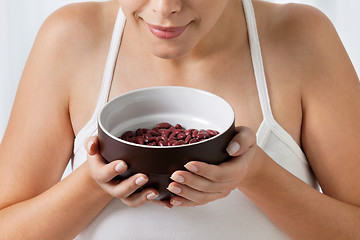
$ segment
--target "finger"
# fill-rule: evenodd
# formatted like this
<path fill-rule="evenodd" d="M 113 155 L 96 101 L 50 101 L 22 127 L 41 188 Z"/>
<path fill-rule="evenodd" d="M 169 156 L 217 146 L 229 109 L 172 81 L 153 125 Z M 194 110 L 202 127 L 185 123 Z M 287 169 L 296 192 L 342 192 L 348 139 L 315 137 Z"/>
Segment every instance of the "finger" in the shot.
<path fill-rule="evenodd" d="M 231 141 L 226 149 L 226 150 L 230 156 L 238 156 L 244 153 L 250 148 L 256 145 L 256 135 L 254 131 L 247 127 L 240 126 L 236 127 L 236 132 L 238 132 Z"/>
<path fill-rule="evenodd" d="M 164 200 L 162 201 L 156 200 L 155 201 L 151 202 L 157 205 L 161 206 L 167 209 L 171 209 L 173 206 L 167 199 L 166 201 Z"/>
<path fill-rule="evenodd" d="M 227 184 L 216 182 L 215 182 L 209 179 L 187 171 L 177 171 L 172 174 L 170 178 L 176 182 L 177 182 L 184 185 L 202 192 L 217 193 L 224 191 L 225 188 L 226 190 Z"/>
<path fill-rule="evenodd" d="M 91 174 L 96 181 L 100 183 L 103 183 L 108 182 L 115 177 L 120 174 L 123 173 L 127 170 L 127 166 L 125 162 L 121 160 L 112 161 L 111 163 L 107 163 L 107 162 L 100 154 L 96 154 L 94 155 L 88 155 L 87 159 L 89 167 Z"/>
<path fill-rule="evenodd" d="M 89 167 L 91 174 L 96 181 L 96 182 L 101 183 L 107 183 L 120 174 L 124 173 L 127 169 L 127 166 L 125 162 L 121 160 L 117 160 L 110 163 L 104 163 L 103 160 L 98 157 L 92 156 L 88 157 L 89 165 Z"/>
<path fill-rule="evenodd" d="M 185 185 L 180 184 L 175 182 L 172 182 L 167 189 L 171 192 L 179 196 L 196 203 L 198 205 L 202 205 L 220 198 L 225 197 L 225 194 L 221 193 L 212 193 L 202 192 L 191 188 Z M 169 202 L 174 205 L 174 199 L 173 199 Z M 175 205 L 177 204 L 175 201 Z"/>
<path fill-rule="evenodd" d="M 223 163 L 219 165 L 208 164 L 203 162 L 194 161 L 187 163 L 184 167 L 191 172 L 196 174 L 197 175 L 205 178 L 214 182 L 223 183 L 227 183 L 231 181 L 233 177 L 232 172 L 236 170 L 231 168 L 231 164 L 228 164 L 228 162 L 232 162 L 234 160 L 229 160 L 226 165 Z"/>
<path fill-rule="evenodd" d="M 154 201 L 155 198 L 159 196 L 159 192 L 154 189 L 151 188 L 147 189 L 146 189 L 138 193 L 135 193 L 124 199 L 121 200 L 127 205 L 131 207 L 138 207 L 143 205 L 149 202 Z"/>
<path fill-rule="evenodd" d="M 250 163 L 253 157 L 248 157 L 246 156 L 254 155 L 256 151 L 257 147 L 255 146 L 248 151 L 244 154 L 238 157 L 232 158 L 218 165 L 209 164 L 202 162 L 193 161 L 186 164 L 184 167 L 188 170 L 196 174 L 212 181 L 218 183 L 226 184 L 226 186 L 230 186 L 235 184 L 239 182 L 249 171 Z"/>
<path fill-rule="evenodd" d="M 187 199 L 179 196 L 174 196 L 176 197 L 172 197 L 170 201 L 170 203 L 172 206 L 189 207 L 193 207 L 201 205 L 198 203 Z"/>
<path fill-rule="evenodd" d="M 119 183 L 114 181 L 108 183 L 103 186 L 105 189 L 107 191 L 113 196 L 117 198 L 124 199 L 128 197 L 132 194 L 139 188 L 141 187 L 148 182 L 148 177 L 144 174 L 140 174 L 140 173 L 132 176 L 124 180 Z"/>
<path fill-rule="evenodd" d="M 86 150 L 89 155 L 94 155 L 98 153 L 99 152 L 98 145 L 98 140 L 97 136 L 91 136 L 87 138 L 84 144 L 84 146 Z"/>
<path fill-rule="evenodd" d="M 108 163 L 101 155 L 98 150 L 98 141 L 96 136 L 94 137 L 88 137 L 86 146 L 87 146 L 88 155 L 87 158 L 91 174 L 96 181 L 100 183 L 104 183 L 109 181 L 118 175 L 126 171 L 127 170 L 127 166 L 125 162 L 121 160 L 112 161 L 111 163 Z"/>

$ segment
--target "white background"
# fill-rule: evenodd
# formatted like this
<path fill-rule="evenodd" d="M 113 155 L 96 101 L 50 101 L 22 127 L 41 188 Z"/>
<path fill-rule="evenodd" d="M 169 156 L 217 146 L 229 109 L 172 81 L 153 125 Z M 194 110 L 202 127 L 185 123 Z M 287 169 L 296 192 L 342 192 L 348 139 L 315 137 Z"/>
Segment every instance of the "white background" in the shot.
<path fill-rule="evenodd" d="M 43 21 L 54 11 L 58 8 L 66 4 L 74 2 L 80 2 L 81 0 L 74 1 L 68 0 L 0 0 L 0 142 L 4 134 L 17 88 L 24 66 L 37 33 Z M 309 4 L 315 6 L 321 10 L 330 18 L 337 30 L 340 36 L 358 74 L 360 73 L 360 19 L 359 15 L 360 11 L 360 0 L 295 0 L 291 1 L 283 0 L 273 0 L 273 2 L 283 3 L 294 2 Z"/>

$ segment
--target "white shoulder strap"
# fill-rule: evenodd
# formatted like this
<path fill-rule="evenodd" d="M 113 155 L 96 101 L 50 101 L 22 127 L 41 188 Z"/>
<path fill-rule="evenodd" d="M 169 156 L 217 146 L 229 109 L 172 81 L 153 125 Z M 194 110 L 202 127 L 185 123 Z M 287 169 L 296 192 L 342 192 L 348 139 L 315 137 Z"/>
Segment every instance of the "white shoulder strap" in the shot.
<path fill-rule="evenodd" d="M 107 61 L 105 67 L 101 88 L 95 112 L 97 115 L 108 100 L 109 93 L 113 77 L 116 64 L 117 57 L 121 42 L 123 30 L 125 25 L 126 20 L 124 15 L 121 9 L 119 8 L 118 14 L 114 28 L 110 48 L 108 54 Z"/>
<path fill-rule="evenodd" d="M 268 91 L 264 69 L 263 62 L 258 34 L 256 21 L 254 9 L 251 0 L 242 0 L 247 24 L 251 54 L 252 60 L 256 81 L 259 97 L 260 102 L 264 120 L 273 119 Z"/>

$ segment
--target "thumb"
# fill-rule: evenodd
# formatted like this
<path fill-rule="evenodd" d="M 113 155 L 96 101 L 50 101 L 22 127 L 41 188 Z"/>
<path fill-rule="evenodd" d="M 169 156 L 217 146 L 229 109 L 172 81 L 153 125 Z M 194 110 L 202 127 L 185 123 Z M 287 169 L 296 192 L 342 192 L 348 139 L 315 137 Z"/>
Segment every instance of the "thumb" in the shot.
<path fill-rule="evenodd" d="M 87 138 L 84 144 L 84 146 L 86 150 L 89 155 L 94 155 L 98 153 L 99 152 L 98 149 L 98 140 L 97 136 L 92 136 Z"/>
<path fill-rule="evenodd" d="M 240 127 L 236 127 L 236 131 L 238 132 L 230 142 L 227 147 L 226 150 L 230 156 L 234 156 L 233 157 L 242 155 L 244 153 L 250 148 L 256 145 L 256 135 L 254 131 L 247 127 L 239 126 Z"/>

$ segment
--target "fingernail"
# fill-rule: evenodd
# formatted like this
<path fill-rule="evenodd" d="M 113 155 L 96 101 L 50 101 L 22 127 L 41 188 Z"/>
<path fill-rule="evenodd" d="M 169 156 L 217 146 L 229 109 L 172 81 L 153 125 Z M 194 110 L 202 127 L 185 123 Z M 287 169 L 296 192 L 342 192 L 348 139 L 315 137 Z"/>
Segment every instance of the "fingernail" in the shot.
<path fill-rule="evenodd" d="M 199 171 L 199 169 L 193 165 L 188 163 L 185 165 L 185 168 L 189 170 L 190 171 L 195 173 Z"/>
<path fill-rule="evenodd" d="M 151 193 L 146 196 L 148 200 L 153 200 L 158 197 L 158 194 L 156 194 L 153 192 Z"/>
<path fill-rule="evenodd" d="M 176 194 L 182 193 L 181 192 L 181 188 L 174 186 L 173 187 L 172 185 L 167 188 L 167 189 L 172 192 Z"/>
<path fill-rule="evenodd" d="M 233 155 L 234 154 L 240 150 L 240 146 L 238 142 L 233 142 L 226 148 L 226 152 L 227 151 L 229 155 Z"/>
<path fill-rule="evenodd" d="M 93 140 L 89 140 L 87 146 L 89 152 L 91 149 L 91 147 L 94 142 Z"/>
<path fill-rule="evenodd" d="M 170 210 L 171 208 L 164 204 L 161 204 L 162 207 L 166 209 Z"/>
<path fill-rule="evenodd" d="M 115 167 L 116 172 L 122 172 L 126 169 L 126 165 L 122 162 L 118 163 Z"/>
<path fill-rule="evenodd" d="M 170 178 L 175 181 L 181 183 L 183 183 L 185 181 L 184 177 L 183 177 L 179 175 L 174 173 Z"/>
<path fill-rule="evenodd" d="M 176 206 L 180 206 L 182 203 L 181 202 L 176 200 L 172 200 L 171 203 L 172 205 Z"/>
<path fill-rule="evenodd" d="M 143 177 L 140 177 L 136 179 L 135 183 L 140 186 L 146 183 L 147 181 L 148 180 Z"/>

